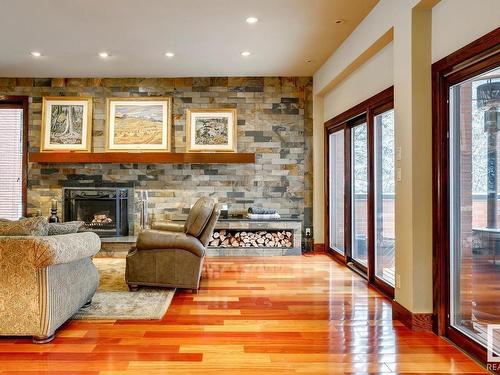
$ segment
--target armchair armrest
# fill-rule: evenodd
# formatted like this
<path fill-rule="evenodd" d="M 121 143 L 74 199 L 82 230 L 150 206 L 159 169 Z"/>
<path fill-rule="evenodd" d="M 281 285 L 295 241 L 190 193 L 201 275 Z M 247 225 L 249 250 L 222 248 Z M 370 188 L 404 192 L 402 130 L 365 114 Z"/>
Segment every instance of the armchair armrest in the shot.
<path fill-rule="evenodd" d="M 171 232 L 159 230 L 146 230 L 139 233 L 136 246 L 137 250 L 170 249 L 180 249 L 188 251 L 199 257 L 205 256 L 205 248 L 201 242 L 195 237 L 182 232 Z"/>
<path fill-rule="evenodd" d="M 184 224 L 180 224 L 172 222 L 156 222 L 152 224 L 151 229 L 156 230 L 174 232 L 183 232 L 184 230 Z"/>

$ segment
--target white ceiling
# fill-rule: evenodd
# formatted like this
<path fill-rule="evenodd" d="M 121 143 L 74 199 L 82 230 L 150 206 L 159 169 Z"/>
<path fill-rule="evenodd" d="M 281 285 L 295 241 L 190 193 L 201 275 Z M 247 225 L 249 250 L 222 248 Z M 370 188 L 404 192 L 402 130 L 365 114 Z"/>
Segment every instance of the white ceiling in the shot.
<path fill-rule="evenodd" d="M 149 77 L 215 76 L 310 76 L 345 39 L 379 0 L 0 0 L 0 76 L 9 77 Z M 250 16 L 259 17 L 259 22 L 253 25 L 246 24 L 245 19 Z M 112 56 L 105 60 L 96 55 L 103 50 L 109 52 Z M 44 55 L 39 58 L 30 57 L 29 51 L 40 51 Z M 244 58 L 240 54 L 244 50 L 251 51 L 251 57 Z M 177 55 L 170 59 L 163 54 L 169 50 Z M 334 23 L 338 19 L 344 19 L 345 23 L 338 25 Z"/>

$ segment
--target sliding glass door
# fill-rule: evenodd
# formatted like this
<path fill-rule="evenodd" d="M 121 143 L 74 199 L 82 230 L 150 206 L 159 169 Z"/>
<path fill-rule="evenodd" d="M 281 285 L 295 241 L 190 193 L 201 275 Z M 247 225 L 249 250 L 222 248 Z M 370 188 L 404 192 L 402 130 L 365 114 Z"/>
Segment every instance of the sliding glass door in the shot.
<path fill-rule="evenodd" d="M 498 42 L 500 34 L 498 29 L 485 35 L 433 64 L 432 68 L 433 86 L 433 115 L 432 134 L 433 156 L 433 269 L 435 329 L 438 334 L 448 338 L 467 352 L 482 361 L 491 372 L 498 373 L 500 365 L 500 143 L 500 50 Z"/>
<path fill-rule="evenodd" d="M 492 344 L 489 349 L 500 355 L 500 331 L 497 326 L 488 333 L 493 324 L 500 324 L 500 223 L 500 202 L 499 198 L 500 174 L 500 67 L 451 86 L 449 92 L 449 160 L 450 164 L 449 185 L 450 205 L 449 209 L 450 227 L 449 320 L 452 327 L 486 348 L 489 334 Z"/>
<path fill-rule="evenodd" d="M 368 126 L 366 122 L 353 126 L 351 130 L 351 223 L 352 233 L 351 242 L 352 246 L 351 251 L 351 256 L 352 260 L 360 265 L 365 269 L 368 265 L 368 188 L 369 184 L 368 167 Z"/>
<path fill-rule="evenodd" d="M 344 234 L 345 236 L 344 206 L 344 180 L 345 176 L 344 159 L 344 129 L 329 134 L 329 173 L 330 177 L 329 192 L 329 245 L 332 250 L 344 256 L 345 247 Z"/>
<path fill-rule="evenodd" d="M 327 219 L 326 230 L 329 250 L 336 259 L 352 268 L 366 277 L 368 281 L 389 296 L 394 296 L 395 262 L 395 182 L 394 163 L 395 159 L 393 91 L 391 87 L 363 103 L 339 115 L 326 123 L 326 140 L 328 153 L 326 163 Z"/>
<path fill-rule="evenodd" d="M 327 225 L 325 229 L 328 235 L 328 247 L 335 258 L 364 275 L 373 284 L 388 295 L 392 296 L 394 292 L 395 268 L 395 174 L 394 170 L 395 158 L 395 145 L 394 134 L 395 126 L 393 106 L 393 91 L 391 87 L 374 97 L 327 122 L 326 140 L 328 153 L 326 161 L 327 165 L 327 174 L 326 179 L 328 196 Z"/>

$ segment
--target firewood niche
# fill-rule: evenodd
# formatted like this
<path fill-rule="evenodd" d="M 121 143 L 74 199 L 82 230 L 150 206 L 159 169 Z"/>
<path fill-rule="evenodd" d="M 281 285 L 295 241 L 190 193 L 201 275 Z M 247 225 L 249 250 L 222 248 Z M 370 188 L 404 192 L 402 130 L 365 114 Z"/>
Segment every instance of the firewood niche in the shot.
<path fill-rule="evenodd" d="M 220 247 L 224 248 L 231 247 L 235 248 L 240 247 L 253 247 L 257 248 L 261 247 L 272 248 L 276 247 L 279 248 L 283 247 L 290 248 L 293 246 L 293 234 L 291 231 L 283 230 L 273 230 L 239 231 L 231 230 L 222 229 L 218 230 L 215 230 L 209 243 L 209 247 Z"/>
<path fill-rule="evenodd" d="M 207 251 L 207 256 L 278 256 L 301 255 L 302 251 L 302 220 L 298 218 L 285 217 L 279 220 L 252 220 L 235 216 L 231 217 L 219 219 L 215 227 L 213 235 L 208 244 Z"/>

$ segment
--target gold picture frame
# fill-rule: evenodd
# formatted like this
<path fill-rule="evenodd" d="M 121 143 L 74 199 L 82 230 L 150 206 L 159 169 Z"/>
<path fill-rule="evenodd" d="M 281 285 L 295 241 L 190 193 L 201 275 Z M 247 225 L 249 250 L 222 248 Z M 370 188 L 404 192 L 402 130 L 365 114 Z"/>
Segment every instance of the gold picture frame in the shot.
<path fill-rule="evenodd" d="M 78 152 L 91 152 L 92 136 L 92 103 L 93 99 L 90 97 L 56 97 L 51 96 L 42 98 L 42 111 L 40 151 L 45 152 L 71 151 Z"/>
<path fill-rule="evenodd" d="M 237 152 L 237 110 L 233 108 L 225 108 L 221 109 L 186 109 L 186 152 Z"/>
<path fill-rule="evenodd" d="M 106 106 L 107 110 L 105 132 L 105 152 L 170 152 L 171 148 L 171 137 L 172 97 L 123 98 L 117 97 L 107 98 Z"/>

